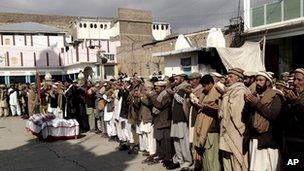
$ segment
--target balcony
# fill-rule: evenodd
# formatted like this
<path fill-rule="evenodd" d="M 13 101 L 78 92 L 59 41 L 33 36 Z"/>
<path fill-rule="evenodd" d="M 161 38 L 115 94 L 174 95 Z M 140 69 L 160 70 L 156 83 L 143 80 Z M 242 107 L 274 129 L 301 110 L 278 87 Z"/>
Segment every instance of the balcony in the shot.
<path fill-rule="evenodd" d="M 256 27 L 263 26 L 271 24 L 278 23 L 291 20 L 298 19 L 303 17 L 304 8 L 303 7 L 303 2 L 304 0 L 281 0 L 283 1 L 278 1 L 273 3 L 267 4 L 265 4 L 261 6 L 255 7 L 250 9 L 250 16 L 251 20 L 250 25 L 251 28 Z"/>

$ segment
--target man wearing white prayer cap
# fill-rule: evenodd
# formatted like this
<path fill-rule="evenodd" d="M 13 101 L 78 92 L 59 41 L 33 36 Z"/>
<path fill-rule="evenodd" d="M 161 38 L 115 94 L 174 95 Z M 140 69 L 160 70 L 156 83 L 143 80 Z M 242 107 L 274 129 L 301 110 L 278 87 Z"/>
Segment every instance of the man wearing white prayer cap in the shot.
<path fill-rule="evenodd" d="M 215 83 L 219 82 L 222 77 L 223 79 L 223 75 L 220 74 L 216 72 L 211 72 L 210 74 L 213 78 Z"/>

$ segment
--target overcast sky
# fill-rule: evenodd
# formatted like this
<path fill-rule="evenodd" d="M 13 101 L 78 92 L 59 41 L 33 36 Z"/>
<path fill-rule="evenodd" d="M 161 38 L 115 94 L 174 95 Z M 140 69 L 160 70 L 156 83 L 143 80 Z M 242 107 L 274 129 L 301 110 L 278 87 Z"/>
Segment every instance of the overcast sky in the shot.
<path fill-rule="evenodd" d="M 238 4 L 239 0 L 0 0 L 0 12 L 23 12 L 30 13 L 53 14 L 63 15 L 90 16 L 112 17 L 116 17 L 117 13 L 117 8 L 122 7 L 148 10 L 152 11 L 154 21 L 162 21 L 170 23 L 174 32 L 184 33 L 187 32 L 200 30 L 213 27 L 223 27 L 229 24 L 229 18 L 238 16 Z M 274 0 L 251 0 L 253 5 L 260 4 L 272 1 Z M 243 8 L 242 6 L 243 0 L 241 0 L 241 9 L 240 14 L 242 15 Z"/>

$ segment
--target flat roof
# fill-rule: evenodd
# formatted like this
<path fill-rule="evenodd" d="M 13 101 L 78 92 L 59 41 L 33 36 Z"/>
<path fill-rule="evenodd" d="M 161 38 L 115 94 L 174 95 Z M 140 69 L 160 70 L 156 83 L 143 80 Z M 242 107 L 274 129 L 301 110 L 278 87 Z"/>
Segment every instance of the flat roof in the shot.
<path fill-rule="evenodd" d="M 0 32 L 5 33 L 58 33 L 64 34 L 65 32 L 65 31 L 59 28 L 51 26 L 38 23 L 32 22 L 23 22 L 21 23 L 17 23 L 0 25 Z"/>

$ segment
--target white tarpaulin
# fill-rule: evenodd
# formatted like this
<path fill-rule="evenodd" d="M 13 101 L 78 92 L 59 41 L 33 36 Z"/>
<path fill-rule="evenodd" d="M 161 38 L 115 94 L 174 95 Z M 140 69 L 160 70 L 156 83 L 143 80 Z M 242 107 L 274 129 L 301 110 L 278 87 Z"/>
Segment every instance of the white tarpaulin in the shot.
<path fill-rule="evenodd" d="M 222 62 L 227 70 L 233 68 L 240 68 L 246 71 L 258 72 L 259 71 L 265 71 L 264 61 L 260 47 L 260 43 L 258 42 L 250 42 L 246 41 L 242 47 L 238 48 L 222 48 L 218 47 L 216 48 L 220 57 L 222 61 Z"/>

